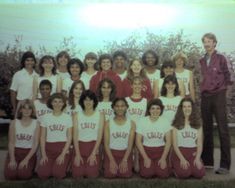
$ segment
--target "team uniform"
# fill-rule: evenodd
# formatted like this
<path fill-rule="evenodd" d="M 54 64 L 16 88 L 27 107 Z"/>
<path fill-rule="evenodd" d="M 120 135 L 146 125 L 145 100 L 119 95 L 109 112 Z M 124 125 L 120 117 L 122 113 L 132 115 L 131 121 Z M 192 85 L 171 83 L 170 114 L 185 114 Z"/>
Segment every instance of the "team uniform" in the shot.
<path fill-rule="evenodd" d="M 83 72 L 81 75 L 80 81 L 81 80 L 82 80 L 84 84 L 85 88 L 85 89 L 89 89 L 90 87 L 90 81 L 93 76 L 98 72 L 96 71 L 92 74 L 91 75 L 86 72 Z"/>
<path fill-rule="evenodd" d="M 19 71 L 16 72 L 13 77 L 12 82 L 10 89 L 11 90 L 17 92 L 17 96 L 16 97 L 18 101 L 19 101 L 27 99 L 32 99 L 33 93 L 33 89 L 32 91 L 33 85 L 33 81 L 35 76 L 38 76 L 36 72 L 34 70 L 32 74 L 29 74 L 27 70 L 24 68 Z"/>
<path fill-rule="evenodd" d="M 59 116 L 54 116 L 52 112 L 51 114 L 47 114 L 43 116 L 41 124 L 41 126 L 46 128 L 46 141 L 45 148 L 46 154 L 49 160 L 42 165 L 39 165 L 37 172 L 39 177 L 42 179 L 46 179 L 52 176 L 60 179 L 65 177 L 70 158 L 70 154 L 69 149 L 64 158 L 64 162 L 60 165 L 59 166 L 56 162 L 57 157 L 61 154 L 64 147 L 67 141 L 67 130 L 72 127 L 72 120 L 70 115 L 64 113 Z"/>
<path fill-rule="evenodd" d="M 8 153 L 7 158 L 5 164 L 4 172 L 5 178 L 9 180 L 22 179 L 28 179 L 32 177 L 34 168 L 35 168 L 36 162 L 36 154 L 33 155 L 29 160 L 27 168 L 25 166 L 23 169 L 19 169 L 18 167 L 21 161 L 24 160 L 32 148 L 35 137 L 35 133 L 37 126 L 37 120 L 33 119 L 30 125 L 26 127 L 22 126 L 21 121 L 17 119 L 15 121 L 15 148 L 14 152 L 15 158 L 17 164 L 17 168 L 13 170 L 8 167 L 10 161 L 10 157 Z"/>
<path fill-rule="evenodd" d="M 148 177 L 156 176 L 161 178 L 165 178 L 169 176 L 170 172 L 168 165 L 165 169 L 161 169 L 158 163 L 163 153 L 165 145 L 165 134 L 171 130 L 171 126 L 170 122 L 166 119 L 164 117 L 160 116 L 156 122 L 151 121 L 149 116 L 141 118 L 138 122 L 136 132 L 142 135 L 143 139 L 143 146 L 146 153 L 151 160 L 151 164 L 150 168 L 148 168 L 144 167 L 144 160 L 142 156 L 140 154 L 140 175 L 147 178 Z"/>
<path fill-rule="evenodd" d="M 141 96 L 147 99 L 147 100 L 151 100 L 153 98 L 153 94 L 150 81 L 149 79 L 144 79 L 143 82 L 143 86 L 141 92 Z M 128 97 L 132 95 L 133 93 L 133 89 L 132 89 L 130 80 L 127 78 L 126 77 L 123 81 L 123 95 L 124 97 Z"/>
<path fill-rule="evenodd" d="M 115 122 L 113 118 L 112 117 L 109 121 L 109 131 L 110 129 L 109 138 L 110 138 L 109 147 L 114 158 L 118 166 L 120 164 L 123 158 L 128 147 L 129 135 L 130 135 L 131 127 L 131 120 L 127 119 L 124 125 L 119 125 Z M 127 161 L 128 165 L 128 170 L 124 173 L 120 172 L 119 168 L 117 172 L 118 173 L 114 174 L 110 171 L 110 162 L 108 157 L 106 153 L 105 155 L 104 162 L 104 176 L 108 178 L 119 177 L 131 177 L 132 175 L 132 163 L 133 165 L 132 155 L 130 154 Z"/>
<path fill-rule="evenodd" d="M 181 73 L 177 73 L 177 72 L 175 73 L 176 75 L 177 80 L 181 81 L 184 85 L 185 89 L 185 93 L 186 95 L 190 95 L 189 87 L 190 79 L 191 71 L 186 69 L 183 69 L 185 70 Z"/>
<path fill-rule="evenodd" d="M 58 85 L 57 86 L 58 81 L 60 78 L 58 74 L 54 75 L 52 75 L 49 77 L 41 76 L 37 77 L 38 83 L 38 89 L 39 87 L 39 86 L 42 80 L 49 80 L 51 82 L 52 86 L 51 91 L 51 95 L 55 93 L 56 93 Z M 40 92 L 38 95 L 38 98 L 41 98 Z"/>
<path fill-rule="evenodd" d="M 72 115 L 75 113 L 76 113 L 80 114 L 82 111 L 82 109 L 80 105 L 78 103 L 73 110 L 71 105 L 67 105 L 65 110 L 64 111 L 65 113 L 71 116 Z"/>
<path fill-rule="evenodd" d="M 111 106 L 112 104 L 112 102 L 108 101 L 110 102 L 105 102 L 101 101 L 100 103 L 99 101 L 97 108 L 100 112 L 104 113 L 105 117 L 105 121 L 109 120 L 109 119 L 114 117 L 114 112 Z"/>
<path fill-rule="evenodd" d="M 127 110 L 127 117 L 128 117 L 136 123 L 137 123 L 139 119 L 145 116 L 147 104 L 147 99 L 143 98 L 137 99 L 133 99 L 129 97 L 127 97 L 126 100 L 128 102 L 129 108 Z"/>
<path fill-rule="evenodd" d="M 79 114 L 78 119 L 78 144 L 81 156 L 84 162 L 85 163 L 80 164 L 80 166 L 76 166 L 74 163 L 75 153 L 73 157 L 72 174 L 73 178 L 77 178 L 85 176 L 90 177 L 96 177 L 99 175 L 100 159 L 100 154 L 98 153 L 96 154 L 96 158 L 97 164 L 92 165 L 91 167 L 87 161 L 88 157 L 89 157 L 93 150 L 97 140 L 98 136 L 100 117 L 100 113 L 97 109 L 91 116 L 86 116 L 83 112 Z"/>
<path fill-rule="evenodd" d="M 153 85 L 154 81 L 161 79 L 160 78 L 160 72 L 157 68 L 154 73 L 148 73 L 146 70 L 146 74 L 149 79 L 151 84 L 151 88 L 153 89 Z"/>
<path fill-rule="evenodd" d="M 164 116 L 166 118 L 172 123 L 172 121 L 173 121 L 178 107 L 180 102 L 182 99 L 182 97 L 178 96 L 176 96 L 172 98 L 164 97 L 162 96 L 158 98 L 162 101 L 162 102 L 164 106 L 164 110 L 162 116 Z"/>
<path fill-rule="evenodd" d="M 36 114 L 37 119 L 40 121 L 43 115 L 47 114 L 52 113 L 52 110 L 46 106 L 48 105 L 41 102 L 39 101 L 41 100 L 37 99 L 34 101 L 34 103 Z"/>
<path fill-rule="evenodd" d="M 189 162 L 190 166 L 186 169 L 181 168 L 180 164 L 180 160 L 176 154 L 177 153 L 173 152 L 172 157 L 172 163 L 174 174 L 179 178 L 186 178 L 190 176 L 192 176 L 198 178 L 202 178 L 205 174 L 205 170 L 204 166 L 200 169 L 199 169 L 193 164 L 195 159 L 197 150 L 197 146 L 198 130 L 190 127 L 185 127 L 185 128 L 178 130 L 177 131 L 177 144 L 180 151 L 186 160 Z"/>

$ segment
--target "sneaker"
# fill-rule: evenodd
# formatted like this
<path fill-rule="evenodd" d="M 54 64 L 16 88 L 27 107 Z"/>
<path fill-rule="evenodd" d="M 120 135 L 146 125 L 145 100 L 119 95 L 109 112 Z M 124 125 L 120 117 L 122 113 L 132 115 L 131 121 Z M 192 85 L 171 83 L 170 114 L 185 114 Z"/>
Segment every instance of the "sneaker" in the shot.
<path fill-rule="evenodd" d="M 216 174 L 220 174 L 224 175 L 229 174 L 229 170 L 225 168 L 218 168 L 215 172 Z"/>
<path fill-rule="evenodd" d="M 214 166 L 212 165 L 205 165 L 203 166 L 207 169 L 214 169 Z"/>

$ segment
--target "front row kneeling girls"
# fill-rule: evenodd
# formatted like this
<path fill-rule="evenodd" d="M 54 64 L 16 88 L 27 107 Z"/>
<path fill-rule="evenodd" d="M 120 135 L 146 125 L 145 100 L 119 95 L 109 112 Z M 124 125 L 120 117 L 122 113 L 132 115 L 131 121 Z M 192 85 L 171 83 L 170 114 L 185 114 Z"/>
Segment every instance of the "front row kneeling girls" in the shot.
<path fill-rule="evenodd" d="M 156 176 L 160 178 L 167 178 L 173 172 L 177 178 L 187 178 L 191 176 L 198 178 L 202 178 L 205 174 L 205 169 L 201 160 L 202 144 L 202 130 L 200 120 L 196 111 L 196 107 L 191 99 L 183 99 L 178 108 L 173 124 L 163 117 L 162 113 L 164 108 L 160 99 L 154 99 L 148 102 L 146 116 L 139 120 L 136 124 L 126 116 L 128 105 L 124 98 L 118 98 L 113 101 L 112 106 L 115 116 L 104 123 L 104 114 L 99 112 L 96 108 L 98 102 L 94 93 L 87 90 L 82 93 L 79 103 L 82 109 L 79 113 L 75 113 L 71 116 L 62 112 L 66 105 L 65 99 L 63 95 L 57 93 L 52 95 L 48 101 L 48 107 L 54 111 L 44 116 L 40 122 L 41 132 L 40 138 L 41 158 L 37 171 L 39 178 L 46 179 L 51 176 L 61 179 L 65 177 L 68 170 L 69 162 L 72 156 L 71 165 L 72 176 L 75 178 L 85 177 L 98 177 L 100 168 L 101 160 L 100 146 L 104 131 L 104 146 L 105 150 L 104 159 L 104 177 L 108 178 L 123 177 L 127 178 L 132 176 L 133 155 L 132 154 L 135 131 L 136 131 L 136 145 L 140 153 L 140 176 L 147 178 Z M 20 107 L 18 112 L 17 119 L 12 122 L 9 131 L 9 153 L 5 165 L 5 175 L 6 179 L 27 179 L 32 177 L 35 166 L 36 156 L 35 154 L 38 143 L 39 127 L 37 121 L 33 119 L 34 109 L 29 100 L 25 100 Z M 74 151 L 72 155 L 70 147 L 72 139 L 72 125 L 73 127 L 73 137 Z M 173 146 L 171 153 L 171 142 Z"/>

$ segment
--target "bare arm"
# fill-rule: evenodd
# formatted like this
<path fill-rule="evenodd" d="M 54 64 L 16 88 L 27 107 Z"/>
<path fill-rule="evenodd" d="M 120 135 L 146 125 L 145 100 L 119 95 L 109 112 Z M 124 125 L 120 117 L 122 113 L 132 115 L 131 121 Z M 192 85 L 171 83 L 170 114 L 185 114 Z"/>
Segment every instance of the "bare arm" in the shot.
<path fill-rule="evenodd" d="M 57 85 L 56 92 L 61 93 L 62 89 L 62 78 L 61 77 L 57 75 Z"/>
<path fill-rule="evenodd" d="M 15 161 L 15 153 L 14 155 L 15 149 L 15 120 L 14 120 L 12 121 L 11 121 L 8 134 L 8 147 L 10 159 L 10 161 Z"/>
<path fill-rule="evenodd" d="M 160 95 L 159 87 L 158 84 L 158 80 L 154 80 L 156 81 L 153 81 L 153 90 L 154 98 L 158 98 Z"/>
<path fill-rule="evenodd" d="M 196 98 L 195 97 L 195 93 L 194 82 L 194 78 L 193 73 L 194 72 L 190 71 L 190 79 L 189 83 L 190 95 L 194 102 L 195 102 Z"/>
<path fill-rule="evenodd" d="M 185 96 L 185 87 L 182 81 L 179 80 L 178 82 L 179 86 L 180 95 L 183 99 Z"/>
<path fill-rule="evenodd" d="M 109 147 L 110 141 L 110 134 L 109 121 L 107 121 L 105 122 L 104 137 L 104 145 L 105 151 L 110 161 L 115 161 L 114 157 L 113 156 Z"/>
<path fill-rule="evenodd" d="M 171 131 L 168 131 L 165 135 L 165 145 L 163 153 L 161 157 L 161 159 L 166 160 L 171 147 Z"/>
<path fill-rule="evenodd" d="M 126 161 L 127 161 L 130 154 L 132 150 L 135 136 L 136 125 L 135 124 L 132 120 L 131 123 L 131 128 L 129 137 L 128 142 L 128 147 L 124 155 L 123 160 Z"/>
<path fill-rule="evenodd" d="M 184 156 L 183 155 L 179 149 L 178 145 L 177 136 L 177 131 L 179 131 L 175 128 L 173 128 L 172 133 L 172 137 L 173 147 L 176 154 L 180 160 L 185 160 Z"/>
<path fill-rule="evenodd" d="M 33 95 L 32 99 L 33 101 L 37 98 L 38 94 L 38 77 L 36 76 L 34 76 L 33 85 Z"/>
<path fill-rule="evenodd" d="M 143 146 L 142 139 L 143 136 L 141 134 L 137 133 L 136 138 L 136 145 L 140 153 L 144 159 L 145 159 L 149 158 L 145 151 Z"/>
<path fill-rule="evenodd" d="M 40 137 L 40 146 L 41 150 L 42 158 L 46 158 L 47 157 L 45 148 L 46 140 L 47 130 L 46 129 L 48 128 L 44 127 L 41 126 L 40 129 L 41 134 Z"/>
<path fill-rule="evenodd" d="M 81 156 L 80 153 L 79 147 L 78 144 L 78 120 L 77 113 L 75 113 L 72 115 L 73 125 L 73 142 L 76 155 L 77 156 Z"/>
<path fill-rule="evenodd" d="M 201 158 L 202 151 L 203 147 L 203 132 L 201 126 L 198 131 L 197 146 L 197 148 L 196 159 L 200 160 Z"/>

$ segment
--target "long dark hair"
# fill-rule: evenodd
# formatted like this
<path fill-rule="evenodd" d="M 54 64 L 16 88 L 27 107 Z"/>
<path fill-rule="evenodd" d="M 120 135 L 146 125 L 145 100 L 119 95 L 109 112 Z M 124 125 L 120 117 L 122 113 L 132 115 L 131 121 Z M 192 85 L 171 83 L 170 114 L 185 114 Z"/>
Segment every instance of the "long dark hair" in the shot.
<path fill-rule="evenodd" d="M 43 76 L 45 71 L 42 65 L 43 64 L 45 60 L 52 60 L 54 67 L 52 69 L 52 74 L 54 75 L 58 74 L 56 73 L 57 67 L 56 62 L 53 56 L 47 55 L 43 56 L 40 60 L 39 65 L 39 72 L 40 76 Z"/>
<path fill-rule="evenodd" d="M 173 121 L 172 126 L 178 129 L 183 129 L 185 125 L 185 117 L 183 111 L 183 103 L 186 102 L 190 102 L 192 107 L 192 111 L 190 116 L 189 118 L 190 126 L 193 128 L 197 129 L 201 127 L 202 126 L 201 121 L 201 119 L 199 115 L 198 109 L 191 98 L 183 98 L 180 103 L 177 110 L 175 117 Z"/>
<path fill-rule="evenodd" d="M 114 83 L 112 82 L 113 81 L 107 78 L 104 78 L 104 79 L 100 81 L 97 89 L 97 93 L 98 101 L 102 101 L 103 99 L 103 95 L 101 89 L 103 84 L 106 82 L 110 85 L 111 89 L 111 91 L 110 95 L 109 100 L 112 101 L 115 99 L 116 95 L 116 87 Z"/>
<path fill-rule="evenodd" d="M 170 82 L 171 82 L 176 85 L 174 92 L 174 96 L 178 96 L 180 94 L 179 89 L 179 85 L 177 79 L 174 75 L 168 75 L 164 80 L 161 90 L 161 96 L 166 96 L 167 94 L 166 84 Z"/>
<path fill-rule="evenodd" d="M 75 109 L 76 104 L 74 102 L 74 96 L 73 91 L 75 87 L 79 84 L 81 84 L 82 88 L 82 91 L 86 90 L 85 89 L 84 83 L 80 80 L 76 80 L 78 81 L 74 81 L 70 89 L 69 94 L 68 100 L 68 104 L 71 105 L 71 109 Z"/>

